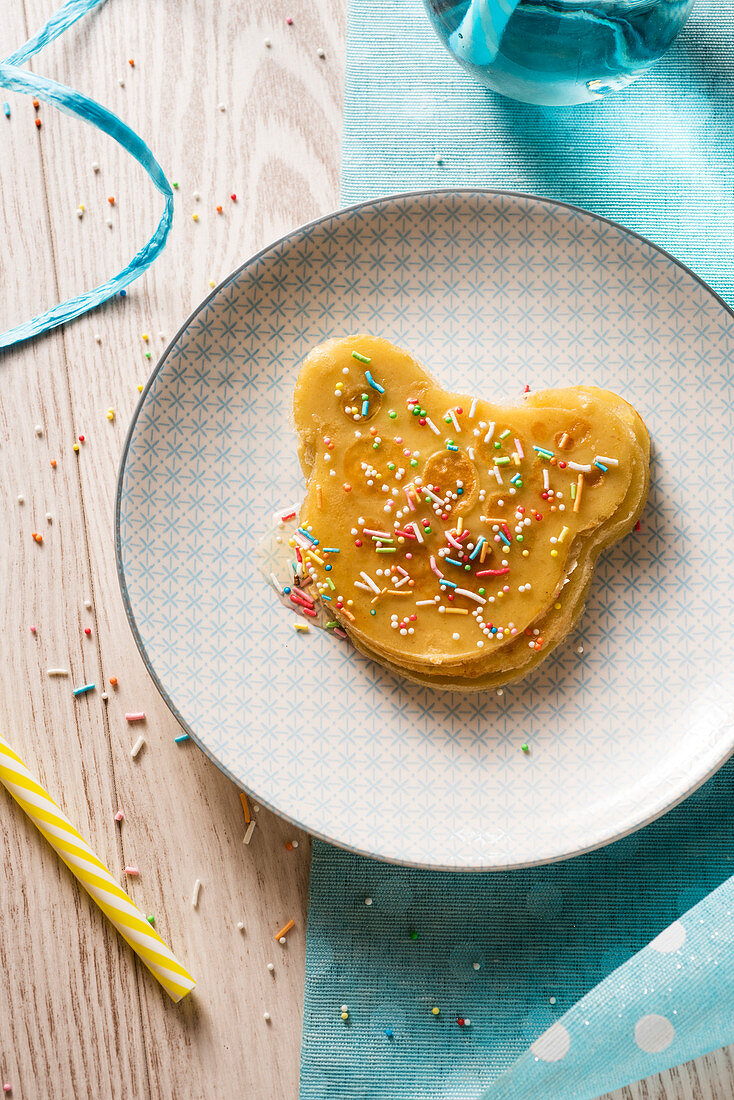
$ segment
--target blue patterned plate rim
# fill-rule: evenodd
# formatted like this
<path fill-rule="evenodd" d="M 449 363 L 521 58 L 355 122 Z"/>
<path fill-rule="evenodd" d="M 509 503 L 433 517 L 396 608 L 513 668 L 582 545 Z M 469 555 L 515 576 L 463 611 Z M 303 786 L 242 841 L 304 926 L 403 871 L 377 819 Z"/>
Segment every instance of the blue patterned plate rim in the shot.
<path fill-rule="evenodd" d="M 408 867 L 433 870 L 480 872 L 511 870 L 551 864 L 596 850 L 632 834 L 661 817 L 691 795 L 718 771 L 734 753 L 734 736 L 705 770 L 692 776 L 682 789 L 622 829 L 618 829 L 602 839 L 542 858 L 509 863 L 466 865 L 443 864 L 400 859 L 364 848 L 324 832 L 288 813 L 244 783 L 197 734 L 173 701 L 149 654 L 136 620 L 124 569 L 121 533 L 123 486 L 127 462 L 139 419 L 156 380 L 171 354 L 194 321 L 237 277 L 269 254 L 275 254 L 317 227 L 334 219 L 345 221 L 358 212 L 388 206 L 405 200 L 442 197 L 448 199 L 456 196 L 527 201 L 570 212 L 614 228 L 626 237 L 637 241 L 664 257 L 696 283 L 734 320 L 734 309 L 699 275 L 661 246 L 618 222 L 573 204 L 526 192 L 470 186 L 441 188 L 425 188 L 391 193 L 338 208 L 304 223 L 261 248 L 226 276 L 192 311 L 169 342 L 146 381 L 128 427 L 119 465 L 115 497 L 114 528 L 116 569 L 126 616 L 141 657 L 159 693 L 179 724 L 201 751 L 239 788 L 246 789 L 257 802 L 313 837 L 368 857 Z"/>

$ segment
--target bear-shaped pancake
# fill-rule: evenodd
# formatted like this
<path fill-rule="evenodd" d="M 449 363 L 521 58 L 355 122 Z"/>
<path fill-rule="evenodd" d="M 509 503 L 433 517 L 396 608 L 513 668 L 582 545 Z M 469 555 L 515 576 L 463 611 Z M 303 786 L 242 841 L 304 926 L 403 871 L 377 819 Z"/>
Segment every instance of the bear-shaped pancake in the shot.
<path fill-rule="evenodd" d="M 454 690 L 481 691 L 525 674 L 567 635 L 580 615 L 598 551 L 632 529 L 645 503 L 649 481 L 649 439 L 642 420 L 627 402 L 609 391 L 583 386 L 526 394 L 520 405 L 498 406 L 483 398 L 447 392 L 406 352 L 375 336 L 356 335 L 321 343 L 303 362 L 295 388 L 294 409 L 300 459 L 307 485 L 294 540 L 309 593 L 322 601 L 359 649 L 392 670 L 418 682 Z"/>

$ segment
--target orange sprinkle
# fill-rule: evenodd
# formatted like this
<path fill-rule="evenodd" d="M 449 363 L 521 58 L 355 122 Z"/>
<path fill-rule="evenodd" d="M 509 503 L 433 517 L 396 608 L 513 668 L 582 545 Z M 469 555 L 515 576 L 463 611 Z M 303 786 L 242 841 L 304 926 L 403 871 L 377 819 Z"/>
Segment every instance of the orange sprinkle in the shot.
<path fill-rule="evenodd" d="M 577 480 L 577 489 L 573 510 L 576 514 L 579 512 L 584 483 L 584 478 L 583 473 L 579 473 Z"/>
<path fill-rule="evenodd" d="M 109 682 L 111 686 L 117 686 L 118 682 L 118 678 L 114 676 L 109 678 Z"/>
<path fill-rule="evenodd" d="M 251 816 L 249 807 L 247 799 L 245 793 L 240 790 L 239 795 L 243 809 L 244 817 L 246 824 L 249 824 L 251 820 Z"/>
<path fill-rule="evenodd" d="M 290 851 L 293 850 L 293 846 L 292 842 L 288 841 L 285 845 L 286 850 Z"/>
<path fill-rule="evenodd" d="M 355 621 L 354 615 L 349 611 L 343 607 L 339 609 L 340 613 L 353 622 Z"/>
<path fill-rule="evenodd" d="M 39 544 L 43 542 L 43 536 L 40 534 L 36 532 L 32 532 L 32 536 L 35 541 Z"/>
<path fill-rule="evenodd" d="M 291 930 L 295 927 L 295 921 L 291 919 L 280 930 L 276 932 L 274 937 L 277 942 L 287 934 Z"/>
<path fill-rule="evenodd" d="M 134 67 L 135 66 L 135 62 L 132 58 L 128 60 L 128 65 L 129 63 L 130 67 Z"/>
<path fill-rule="evenodd" d="M 320 508 L 322 507 L 322 491 L 320 486 L 317 486 L 316 494 L 317 502 L 317 507 Z"/>
<path fill-rule="evenodd" d="M 484 563 L 488 547 L 488 543 L 485 541 L 482 545 L 480 555 L 480 563 Z"/>
<path fill-rule="evenodd" d="M 36 128 L 40 129 L 42 125 L 40 118 L 36 118 L 35 120 L 35 124 Z"/>
<path fill-rule="evenodd" d="M 222 214 L 223 212 L 223 208 L 220 204 L 216 207 L 216 211 L 218 214 Z"/>
<path fill-rule="evenodd" d="M 350 492 L 352 488 L 351 484 L 347 483 L 343 483 L 343 490 L 346 492 Z"/>
<path fill-rule="evenodd" d="M 107 200 L 110 205 L 113 206 L 115 205 L 115 197 L 113 196 L 109 196 Z"/>
<path fill-rule="evenodd" d="M 39 101 L 36 97 L 32 101 L 33 106 L 36 110 L 40 107 Z"/>
<path fill-rule="evenodd" d="M 52 468 L 56 468 L 57 464 L 57 460 L 53 459 L 49 461 Z"/>

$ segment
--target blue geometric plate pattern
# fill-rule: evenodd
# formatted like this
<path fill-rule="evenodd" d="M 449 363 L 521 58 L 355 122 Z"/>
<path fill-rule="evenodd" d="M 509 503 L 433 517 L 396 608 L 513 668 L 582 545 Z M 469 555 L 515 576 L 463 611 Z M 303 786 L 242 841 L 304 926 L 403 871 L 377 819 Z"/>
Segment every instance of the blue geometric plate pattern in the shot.
<path fill-rule="evenodd" d="M 707 287 L 665 253 L 613 223 L 558 203 L 507 193 L 453 190 L 415 193 L 364 203 L 301 228 L 248 261 L 202 304 L 172 343 L 149 381 L 130 431 L 118 486 L 117 549 L 124 600 L 141 651 L 162 694 L 197 742 L 232 778 L 311 833 L 379 859 L 445 869 L 490 869 L 555 860 L 605 843 L 647 822 L 687 795 L 720 765 L 734 747 L 734 678 L 731 579 L 734 569 L 732 313 Z M 290 414 L 292 387 L 303 355 L 325 336 L 370 331 L 411 349 L 447 387 L 512 401 L 531 388 L 590 382 L 616 390 L 636 405 L 649 427 L 654 449 L 652 489 L 640 529 L 600 560 L 580 627 L 531 677 L 498 693 L 468 696 L 439 693 L 404 682 L 321 630 L 299 635 L 257 566 L 255 549 L 279 510 L 300 500 L 303 487 Z"/>

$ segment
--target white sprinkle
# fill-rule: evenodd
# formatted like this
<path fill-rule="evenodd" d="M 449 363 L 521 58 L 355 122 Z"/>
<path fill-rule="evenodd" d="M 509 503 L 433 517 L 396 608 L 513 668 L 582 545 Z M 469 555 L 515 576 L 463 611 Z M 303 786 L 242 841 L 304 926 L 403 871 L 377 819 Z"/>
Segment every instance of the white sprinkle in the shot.
<path fill-rule="evenodd" d="M 292 843 L 293 848 L 295 849 L 299 847 L 299 843 L 298 840 L 293 840 Z"/>
<path fill-rule="evenodd" d="M 479 962 L 475 962 L 471 965 L 475 971 L 479 970 L 481 965 Z"/>
<path fill-rule="evenodd" d="M 109 698 L 109 696 L 107 692 L 102 692 L 101 697 L 102 701 L 107 702 Z"/>
<path fill-rule="evenodd" d="M 53 521 L 53 517 L 52 514 L 47 512 L 45 517 L 47 521 L 47 522 L 51 523 Z"/>
<path fill-rule="evenodd" d="M 194 885 L 192 897 L 192 905 L 195 909 L 198 908 L 199 896 L 200 891 L 201 887 L 201 882 L 198 878 Z"/>
<path fill-rule="evenodd" d="M 458 421 L 455 414 L 454 410 L 450 409 L 449 411 L 449 415 L 457 432 L 461 431 Z"/>
<path fill-rule="evenodd" d="M 469 419 L 473 419 L 476 409 L 478 398 L 474 397 L 471 404 L 469 414 Z"/>
<path fill-rule="evenodd" d="M 201 197 L 199 192 L 198 191 L 194 191 L 192 196 L 195 201 L 199 202 Z"/>
<path fill-rule="evenodd" d="M 243 844 L 249 845 L 256 825 L 255 819 L 252 819 L 248 825 L 246 832 L 243 839 Z"/>
<path fill-rule="evenodd" d="M 487 443 L 491 441 L 494 431 L 495 427 L 495 423 L 491 422 L 488 427 L 488 429 L 483 441 Z"/>
<path fill-rule="evenodd" d="M 253 806 L 253 810 L 255 813 L 259 813 L 260 811 L 260 806 L 256 804 L 254 805 Z"/>
<path fill-rule="evenodd" d="M 35 426 L 35 434 L 39 437 L 43 435 L 43 429 L 42 425 L 39 424 Z"/>
<path fill-rule="evenodd" d="M 221 101 L 218 105 L 218 109 L 221 113 L 226 111 L 226 105 L 222 102 Z"/>
<path fill-rule="evenodd" d="M 283 589 L 273 572 L 270 573 L 270 578 L 276 591 L 281 595 L 283 595 Z"/>
<path fill-rule="evenodd" d="M 443 163 L 443 158 L 439 155 L 441 154 L 436 154 L 434 158 L 434 162 L 438 165 L 442 165 Z"/>
<path fill-rule="evenodd" d="M 92 162 L 91 166 L 92 170 L 94 173 L 98 173 L 100 170 L 100 166 L 98 162 Z"/>
<path fill-rule="evenodd" d="M 243 921 L 240 921 L 237 923 L 237 927 L 240 932 L 244 932 L 245 926 Z"/>
<path fill-rule="evenodd" d="M 365 906 L 369 907 L 373 904 L 373 900 L 371 897 L 367 897 L 364 901 Z"/>
<path fill-rule="evenodd" d="M 65 677 L 69 675 L 68 670 L 61 668 L 51 668 L 47 670 L 47 675 L 50 677 Z"/>
<path fill-rule="evenodd" d="M 325 57 L 325 52 L 323 48 L 318 48 L 317 51 L 317 55 L 320 59 Z"/>
<path fill-rule="evenodd" d="M 361 571 L 360 575 L 368 586 L 370 587 L 375 594 L 380 594 L 380 589 L 373 579 L 363 571 Z"/>
<path fill-rule="evenodd" d="M 141 735 L 137 740 L 132 748 L 131 753 L 132 758 L 135 759 L 138 755 L 145 744 L 145 738 Z"/>
<path fill-rule="evenodd" d="M 18 494 L 18 495 L 17 499 L 19 504 L 23 504 L 25 499 L 23 494 Z"/>
<path fill-rule="evenodd" d="M 111 218 L 109 218 L 109 217 L 105 219 L 105 223 L 107 227 L 111 228 L 113 226 L 113 222 Z"/>
<path fill-rule="evenodd" d="M 549 481 L 549 472 L 547 467 L 543 467 L 543 485 L 545 490 L 548 490 L 550 486 Z"/>
<path fill-rule="evenodd" d="M 473 447 L 467 447 L 467 452 L 471 461 L 474 461 L 474 451 Z"/>
<path fill-rule="evenodd" d="M 462 595 L 471 599 L 480 604 L 485 604 L 486 600 L 479 595 L 472 592 L 473 591 L 457 588 L 453 591 L 457 595 Z"/>
<path fill-rule="evenodd" d="M 88 610 L 92 608 L 92 601 L 88 597 L 84 599 L 84 607 Z"/>
<path fill-rule="evenodd" d="M 567 464 L 568 468 L 580 472 L 590 472 L 593 467 L 589 464 L 578 464 L 568 460 Z"/>
<path fill-rule="evenodd" d="M 452 634 L 452 639 L 456 641 L 460 640 L 460 635 L 457 631 Z"/>
<path fill-rule="evenodd" d="M 125 82 L 124 79 L 120 78 L 118 79 L 118 83 L 120 87 L 124 87 L 125 86 Z"/>
<path fill-rule="evenodd" d="M 263 1013 L 263 1017 L 266 1022 L 269 1022 L 271 1018 L 269 1012 L 268 1013 L 267 1011 Z"/>
<path fill-rule="evenodd" d="M 273 963 L 272 962 L 268 962 L 267 964 L 267 968 L 270 973 L 274 972 L 275 968 Z"/>
<path fill-rule="evenodd" d="M 272 45 L 271 39 L 270 41 L 269 37 L 264 39 L 264 44 L 266 48 L 270 48 Z"/>
<path fill-rule="evenodd" d="M 416 601 L 415 606 L 433 606 L 435 600 L 431 599 L 427 600 Z"/>
<path fill-rule="evenodd" d="M 597 455 L 595 458 L 595 462 L 601 462 L 606 465 L 617 467 L 619 463 L 617 459 L 606 456 L 601 455 Z M 571 465 L 570 463 L 567 465 Z"/>
<path fill-rule="evenodd" d="M 503 481 L 499 467 L 495 465 L 491 471 L 494 475 L 499 485 L 503 485 Z"/>
<path fill-rule="evenodd" d="M 94 336 L 95 342 L 99 344 L 100 343 L 101 343 L 102 338 L 100 334 L 96 333 Z"/>
<path fill-rule="evenodd" d="M 504 694 L 503 689 L 499 688 L 501 689 L 497 689 L 496 694 L 501 697 Z"/>
<path fill-rule="evenodd" d="M 163 341 L 167 338 L 165 332 L 161 331 L 158 334 L 160 340 Z"/>
<path fill-rule="evenodd" d="M 78 219 L 82 219 L 84 214 L 84 210 L 80 207 L 79 206 L 76 210 L 76 215 Z"/>
<path fill-rule="evenodd" d="M 582 645 L 579 645 L 576 650 L 577 654 L 581 655 L 584 653 L 584 649 Z"/>
<path fill-rule="evenodd" d="M 429 427 L 436 435 L 440 435 L 440 431 L 429 417 L 426 417 L 426 423 Z"/>

